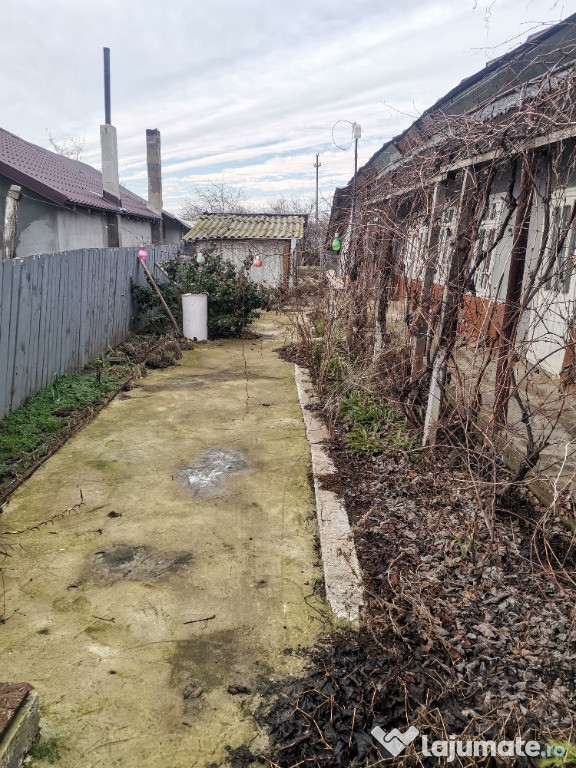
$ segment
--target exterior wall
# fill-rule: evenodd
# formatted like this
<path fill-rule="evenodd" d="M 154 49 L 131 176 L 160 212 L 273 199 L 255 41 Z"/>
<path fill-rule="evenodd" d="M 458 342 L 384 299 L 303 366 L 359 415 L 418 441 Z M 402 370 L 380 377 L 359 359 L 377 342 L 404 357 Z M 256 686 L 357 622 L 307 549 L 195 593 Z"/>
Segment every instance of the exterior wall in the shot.
<path fill-rule="evenodd" d="M 515 224 L 515 210 L 506 222 L 508 207 L 506 200 L 511 179 L 507 172 L 501 172 L 494 181 L 485 216 L 480 226 L 474 256 L 485 250 L 490 254 L 480 264 L 473 277 L 473 289 L 465 296 L 460 330 L 473 341 L 488 344 L 496 344 L 502 323 Z M 576 276 L 573 270 L 561 289 L 548 284 L 541 286 L 530 306 L 522 315 L 518 333 L 518 341 L 526 358 L 557 377 L 567 365 L 575 367 L 574 333 L 571 328 L 576 310 Z M 403 298 L 407 296 L 417 304 L 427 252 L 426 248 L 428 229 L 427 225 L 414 225 L 407 231 L 402 256 L 404 277 L 396 287 L 396 295 Z M 541 256 L 544 217 L 543 198 L 545 194 L 544 172 L 540 170 L 531 212 L 524 280 L 524 290 Z M 438 313 L 447 271 L 443 251 L 450 253 L 452 230 L 457 225 L 458 211 L 447 207 L 439 225 L 438 263 L 432 293 L 432 315 Z M 576 202 L 576 178 L 567 158 L 565 177 L 560 173 L 556 181 L 557 187 L 552 194 L 551 231 L 554 225 L 554 206 L 571 208 Z M 544 258 L 546 262 L 553 243 L 549 239 Z M 500 241 L 491 249 L 503 227 L 504 231 Z M 513 195 L 517 197 L 519 184 L 517 179 Z M 566 152 L 568 158 L 571 148 L 567 147 Z"/>
<path fill-rule="evenodd" d="M 106 216 L 104 212 L 82 208 L 64 208 L 49 202 L 27 188 L 23 187 L 18 209 L 18 223 L 16 253 L 17 258 L 46 253 L 53 253 L 86 248 L 101 248 L 107 246 Z M 133 246 L 151 242 L 151 221 L 122 216 L 120 220 L 120 246 Z M 4 177 L 0 177 L 0 228 L 3 227 L 6 195 L 12 182 Z"/>
<path fill-rule="evenodd" d="M 31 191 L 23 187 L 22 196 L 19 202 L 16 253 L 17 257 L 44 252 L 54 252 L 58 250 L 58 207 L 47 203 Z M 3 232 L 5 203 L 6 195 L 12 182 L 4 177 L 0 177 L 0 226 Z"/>
<path fill-rule="evenodd" d="M 142 220 L 126 217 L 121 217 L 120 226 L 120 247 L 126 247 L 135 246 L 152 242 L 152 229 L 151 222 L 147 220 Z"/>
<path fill-rule="evenodd" d="M 73 250 L 83 247 L 90 247 L 99 248 L 107 246 L 106 237 L 105 218 L 99 211 L 58 209 L 58 246 L 55 250 L 60 252 Z M 36 254 L 41 251 L 36 250 L 32 252 Z"/>
<path fill-rule="evenodd" d="M 166 217 L 163 221 L 164 227 L 164 242 L 168 244 L 180 244 L 184 235 L 188 230 L 183 231 L 183 227 L 175 221 Z"/>
<path fill-rule="evenodd" d="M 251 262 L 258 257 L 264 262 L 262 267 L 251 266 L 248 274 L 252 282 L 270 287 L 280 286 L 284 281 L 284 262 L 283 255 L 286 242 L 290 248 L 290 240 L 264 240 L 255 239 L 251 240 L 230 240 L 220 241 L 215 243 L 222 258 L 232 263 L 239 269 L 248 258 Z M 209 241 L 197 241 L 196 250 L 201 250 L 209 245 Z"/>

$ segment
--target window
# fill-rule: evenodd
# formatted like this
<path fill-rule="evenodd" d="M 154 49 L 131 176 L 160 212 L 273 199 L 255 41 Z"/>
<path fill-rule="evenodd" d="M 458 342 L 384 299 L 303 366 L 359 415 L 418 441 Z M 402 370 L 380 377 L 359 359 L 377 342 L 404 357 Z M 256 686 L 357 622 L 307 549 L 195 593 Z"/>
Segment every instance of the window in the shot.
<path fill-rule="evenodd" d="M 503 203 L 502 199 L 490 199 L 488 209 L 479 229 L 474 249 L 473 268 L 477 265 L 474 274 L 474 282 L 477 293 L 486 295 L 490 294 L 493 265 L 493 247 L 500 225 Z"/>
<path fill-rule="evenodd" d="M 574 267 L 574 256 L 576 245 L 576 223 L 572 223 L 568 232 L 566 231 L 568 226 L 572 210 L 572 205 L 559 205 L 553 211 L 553 222 L 551 231 L 549 256 L 554 260 L 545 284 L 546 289 L 554 292 L 568 294 Z M 560 251 L 558 247 L 563 237 L 564 239 Z"/>
<path fill-rule="evenodd" d="M 406 276 L 414 280 L 420 280 L 423 276 L 428 230 L 426 225 L 413 224 L 407 231 L 406 242 L 404 254 L 404 262 Z"/>
<path fill-rule="evenodd" d="M 435 281 L 440 284 L 444 284 L 448 279 L 453 242 L 454 231 L 457 224 L 458 215 L 457 217 L 458 206 L 451 206 L 444 211 L 440 219 L 440 225 L 438 237 L 438 250 L 436 276 Z"/>

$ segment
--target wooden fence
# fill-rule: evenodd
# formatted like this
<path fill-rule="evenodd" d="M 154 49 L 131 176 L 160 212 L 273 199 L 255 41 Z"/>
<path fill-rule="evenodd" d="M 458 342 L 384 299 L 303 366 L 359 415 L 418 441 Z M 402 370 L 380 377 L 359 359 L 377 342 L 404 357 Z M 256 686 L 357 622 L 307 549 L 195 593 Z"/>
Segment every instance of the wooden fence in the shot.
<path fill-rule="evenodd" d="M 117 248 L 113 249 L 88 249 L 26 257 L 22 259 L 0 261 L 0 418 L 18 407 L 30 396 L 52 384 L 55 375 L 80 368 L 110 347 L 119 343 L 128 335 L 132 316 L 131 279 L 142 286 L 146 284 L 144 272 L 137 258 L 139 248 Z M 148 246 L 147 266 L 155 277 L 161 277 L 154 269 L 154 264 L 173 257 L 177 251 L 177 245 Z"/>

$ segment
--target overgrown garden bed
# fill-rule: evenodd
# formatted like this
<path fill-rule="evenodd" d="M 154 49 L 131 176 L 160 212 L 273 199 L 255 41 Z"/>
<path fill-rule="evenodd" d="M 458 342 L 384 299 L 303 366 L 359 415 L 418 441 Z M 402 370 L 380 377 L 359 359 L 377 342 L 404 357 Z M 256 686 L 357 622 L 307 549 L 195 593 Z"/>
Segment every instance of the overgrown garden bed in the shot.
<path fill-rule="evenodd" d="M 505 468 L 483 465 L 480 447 L 456 451 L 449 441 L 432 452 L 419 449 L 416 433 L 401 416 L 395 403 L 387 403 L 385 393 L 351 389 L 355 379 L 350 377 L 336 386 L 334 380 L 324 391 L 322 409 L 332 432 L 331 454 L 339 472 L 324 479 L 325 487 L 341 495 L 346 505 L 365 583 L 366 611 L 363 631 L 336 633 L 315 648 L 304 677 L 287 682 L 260 715 L 270 737 L 269 749 L 255 758 L 265 765 L 283 768 L 302 766 L 480 766 L 525 766 L 576 765 L 574 727 L 576 720 L 576 553 L 574 537 L 554 512 L 538 503 L 522 485 L 510 485 Z M 432 741 L 538 741 L 544 748 L 566 753 L 564 758 L 502 755 L 425 755 L 419 737 L 395 759 L 379 747 L 370 732 L 378 725 L 385 732 L 413 727 Z M 288 351 L 291 358 L 310 362 L 310 350 L 294 347 Z"/>

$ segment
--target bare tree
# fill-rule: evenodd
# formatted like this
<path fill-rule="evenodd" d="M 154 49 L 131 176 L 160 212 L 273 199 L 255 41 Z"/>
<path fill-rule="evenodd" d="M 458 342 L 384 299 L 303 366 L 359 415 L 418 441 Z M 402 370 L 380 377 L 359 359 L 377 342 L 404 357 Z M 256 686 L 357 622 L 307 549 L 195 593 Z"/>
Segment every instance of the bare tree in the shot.
<path fill-rule="evenodd" d="M 85 134 L 58 142 L 54 138 L 47 128 L 48 138 L 52 151 L 62 156 L 70 158 L 81 162 L 85 162 L 85 145 L 86 139 Z"/>
<path fill-rule="evenodd" d="M 314 201 L 311 199 L 302 198 L 294 194 L 288 196 L 282 195 L 276 198 L 271 198 L 267 201 L 265 211 L 274 214 L 284 214 L 311 215 L 314 209 Z"/>
<path fill-rule="evenodd" d="M 246 190 L 242 187 L 235 187 L 223 182 L 210 182 L 204 185 L 196 185 L 191 194 L 184 197 L 181 203 L 181 216 L 185 219 L 193 221 L 203 213 L 248 213 Z"/>

